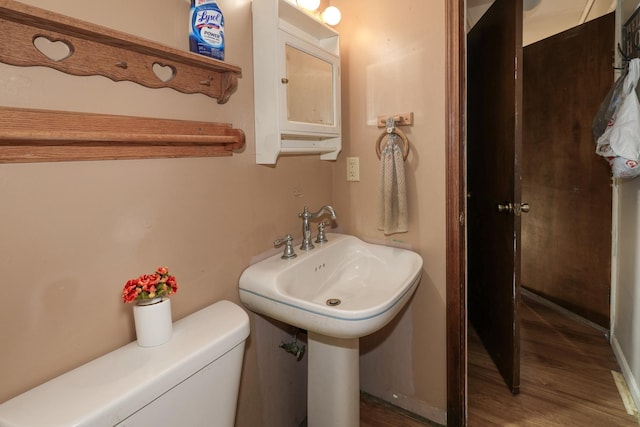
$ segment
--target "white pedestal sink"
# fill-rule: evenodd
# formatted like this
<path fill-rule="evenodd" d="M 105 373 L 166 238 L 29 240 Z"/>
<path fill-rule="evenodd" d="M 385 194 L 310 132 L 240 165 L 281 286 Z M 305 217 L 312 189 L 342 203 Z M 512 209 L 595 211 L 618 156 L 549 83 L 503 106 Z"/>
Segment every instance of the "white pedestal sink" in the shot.
<path fill-rule="evenodd" d="M 240 299 L 249 309 L 308 331 L 308 427 L 359 427 L 359 338 L 377 331 L 389 322 L 409 300 L 420 280 L 423 262 L 419 255 L 408 250 L 367 243 L 353 236 L 327 233 L 328 241 L 307 252 L 298 250 L 298 257 L 284 260 L 278 254 L 250 266 L 243 273 L 239 281 Z"/>
<path fill-rule="evenodd" d="M 307 397 L 308 401 L 307 416 L 309 427 L 332 426 L 359 427 L 359 403 L 360 398 L 359 377 L 359 338 L 344 339 L 324 336 L 308 331 L 308 390 Z"/>

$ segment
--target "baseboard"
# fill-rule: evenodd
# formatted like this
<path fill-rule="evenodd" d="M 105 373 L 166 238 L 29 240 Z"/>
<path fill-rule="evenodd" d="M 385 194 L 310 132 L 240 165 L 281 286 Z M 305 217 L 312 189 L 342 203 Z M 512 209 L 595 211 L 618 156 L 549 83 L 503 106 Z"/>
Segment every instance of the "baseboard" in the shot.
<path fill-rule="evenodd" d="M 394 411 L 404 413 L 407 417 L 415 420 L 427 425 L 437 427 L 444 427 L 446 423 L 446 413 L 442 412 L 438 417 L 440 421 L 418 414 L 415 412 L 391 403 L 383 399 L 368 393 L 361 391 L 361 398 L 375 402 L 376 405 L 390 408 Z M 308 423 L 306 416 L 305 418 L 298 427 L 307 427 Z"/>
<path fill-rule="evenodd" d="M 625 356 L 619 344 L 615 335 L 611 337 L 611 345 L 621 370 L 621 372 L 624 377 L 628 387 L 631 395 L 637 408 L 640 408 L 640 389 L 638 384 L 633 374 Z"/>
<path fill-rule="evenodd" d="M 395 407 L 405 412 L 416 416 L 418 419 L 421 418 L 433 425 L 445 426 L 447 422 L 446 411 L 438 408 L 433 407 L 413 398 L 395 393 L 388 395 L 378 396 L 364 391 L 360 392 L 370 398 L 381 401 L 388 405 Z"/>
<path fill-rule="evenodd" d="M 521 288 L 521 293 L 523 297 L 527 297 L 536 301 L 555 311 L 560 313 L 577 322 L 583 324 L 601 332 L 609 340 L 609 330 L 559 305 L 536 293 L 526 288 Z"/>

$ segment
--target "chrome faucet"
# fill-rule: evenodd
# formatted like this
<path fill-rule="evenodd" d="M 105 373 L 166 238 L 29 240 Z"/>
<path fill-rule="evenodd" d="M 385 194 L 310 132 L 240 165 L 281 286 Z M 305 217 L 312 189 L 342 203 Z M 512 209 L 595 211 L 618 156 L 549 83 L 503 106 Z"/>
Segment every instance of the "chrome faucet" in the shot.
<path fill-rule="evenodd" d="M 316 212 L 310 213 L 307 206 L 304 207 L 304 211 L 298 214 L 299 217 L 302 218 L 302 243 L 299 249 L 305 250 L 309 250 L 315 248 L 311 240 L 310 220 L 315 219 L 327 213 L 330 214 L 331 219 L 334 220 L 337 218 L 335 211 L 332 206 L 325 205 Z"/>

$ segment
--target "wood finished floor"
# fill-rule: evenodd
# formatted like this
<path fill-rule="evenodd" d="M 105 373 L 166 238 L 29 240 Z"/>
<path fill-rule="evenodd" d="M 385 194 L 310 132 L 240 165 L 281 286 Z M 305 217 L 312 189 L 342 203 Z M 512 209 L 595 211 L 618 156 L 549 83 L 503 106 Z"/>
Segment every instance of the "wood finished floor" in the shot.
<path fill-rule="evenodd" d="M 468 351 L 468 425 L 472 427 L 495 426 L 572 426 L 588 427 L 632 426 L 639 427 L 638 419 L 627 414 L 624 405 L 614 382 L 611 370 L 619 370 L 618 366 L 609 344 L 601 332 L 554 310 L 532 299 L 523 297 L 521 308 L 521 393 L 516 396 L 511 395 L 473 329 L 469 328 Z"/>
<path fill-rule="evenodd" d="M 432 423 L 417 416 L 402 410 L 401 409 L 363 393 L 360 400 L 360 427 L 413 427 L 438 426 L 438 424 Z"/>

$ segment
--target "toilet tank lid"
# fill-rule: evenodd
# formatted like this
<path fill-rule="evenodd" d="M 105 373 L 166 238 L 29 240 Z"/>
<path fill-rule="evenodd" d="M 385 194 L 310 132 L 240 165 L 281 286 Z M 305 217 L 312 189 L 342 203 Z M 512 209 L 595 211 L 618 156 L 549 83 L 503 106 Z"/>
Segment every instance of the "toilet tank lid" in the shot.
<path fill-rule="evenodd" d="M 0 427 L 113 426 L 246 340 L 249 333 L 249 321 L 246 312 L 234 303 L 227 301 L 220 301 L 173 323 L 173 335 L 169 343 L 156 347 L 141 347 L 133 342 L 49 381 L 10 400 L 0 404 Z"/>

